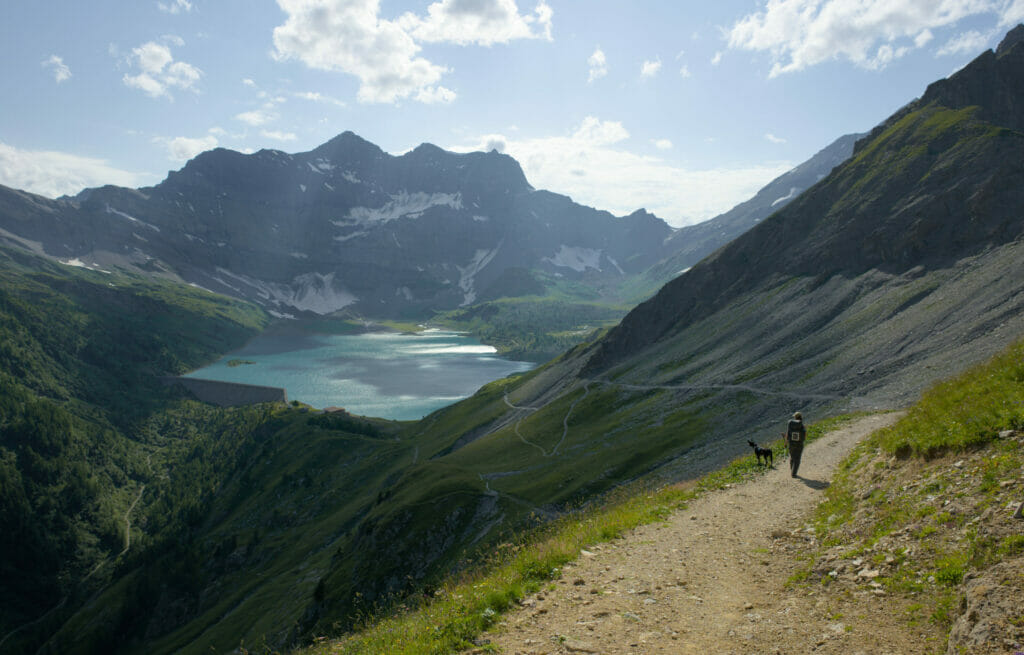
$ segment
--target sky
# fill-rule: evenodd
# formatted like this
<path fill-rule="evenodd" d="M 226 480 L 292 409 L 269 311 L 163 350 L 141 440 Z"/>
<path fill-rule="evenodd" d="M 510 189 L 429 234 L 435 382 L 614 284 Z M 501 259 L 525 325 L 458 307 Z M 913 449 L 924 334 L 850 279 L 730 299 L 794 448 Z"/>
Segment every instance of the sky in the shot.
<path fill-rule="evenodd" d="M 538 0 L 38 0 L 3 2 L 0 17 L 0 184 L 55 198 L 105 184 L 139 187 L 154 185 L 202 151 L 219 146 L 249 153 L 265 148 L 304 153 L 348 129 L 396 156 L 426 142 L 459 152 L 496 149 L 517 158 L 532 186 L 568 195 L 577 202 L 623 215 L 645 207 L 676 227 L 707 220 L 753 195 L 760 187 L 845 134 L 866 131 L 921 94 L 929 83 L 957 71 L 1024 19 L 1024 0 Z"/>

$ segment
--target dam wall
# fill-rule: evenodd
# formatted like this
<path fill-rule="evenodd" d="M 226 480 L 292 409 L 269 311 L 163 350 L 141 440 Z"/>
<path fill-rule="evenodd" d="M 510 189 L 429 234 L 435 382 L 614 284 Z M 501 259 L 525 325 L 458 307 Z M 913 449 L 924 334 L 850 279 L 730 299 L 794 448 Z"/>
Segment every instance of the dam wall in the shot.
<path fill-rule="evenodd" d="M 283 388 L 182 377 L 166 376 L 161 379 L 165 385 L 180 385 L 190 392 L 199 400 L 224 407 L 247 405 L 268 402 L 287 402 L 287 392 Z"/>

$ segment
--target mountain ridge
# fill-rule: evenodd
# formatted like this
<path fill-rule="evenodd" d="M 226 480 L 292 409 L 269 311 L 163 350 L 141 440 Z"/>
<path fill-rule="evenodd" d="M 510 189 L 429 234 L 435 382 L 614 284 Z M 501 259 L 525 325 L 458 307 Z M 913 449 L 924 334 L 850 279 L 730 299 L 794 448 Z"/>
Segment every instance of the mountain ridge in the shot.
<path fill-rule="evenodd" d="M 546 288 L 565 280 L 605 294 L 665 255 L 664 241 L 673 231 L 664 221 L 644 212 L 621 217 L 573 203 L 569 197 L 533 189 L 516 160 L 498 152 L 451 153 L 427 143 L 395 157 L 350 131 L 308 152 L 292 154 L 267 149 L 248 155 L 221 148 L 201 153 L 157 185 L 136 189 L 103 186 L 54 201 L 17 202 L 9 190 L 0 226 L 55 258 L 80 260 L 95 268 L 117 267 L 163 275 L 257 303 L 279 314 L 330 313 L 350 306 L 372 316 L 428 316 L 434 311 L 469 305 L 509 269 L 524 269 Z"/>
<path fill-rule="evenodd" d="M 824 280 L 835 274 L 859 274 L 875 268 L 903 271 L 917 265 L 940 266 L 994 244 L 1011 242 L 1021 232 L 1020 217 L 1014 219 L 1012 208 L 1020 204 L 1024 178 L 1017 154 L 1024 145 L 1024 135 L 1010 126 L 992 124 L 979 118 L 992 112 L 970 108 L 943 108 L 936 99 L 909 104 L 858 143 L 853 158 L 832 173 L 834 191 L 803 194 L 777 213 L 663 288 L 664 297 L 648 300 L 611 332 L 589 370 L 611 366 L 618 352 L 634 352 L 644 340 L 649 343 L 670 330 L 672 326 L 727 300 L 734 290 L 770 275 L 803 275 Z M 967 220 L 954 230 L 950 210 L 942 204 L 951 184 L 969 188 L 956 195 Z M 988 50 L 953 77 L 968 81 L 975 75 L 987 77 L 994 55 Z M 1007 53 L 1019 74 L 1024 72 L 1024 47 L 1015 42 Z M 856 218 L 885 212 L 890 218 L 880 224 Z M 656 307 L 683 307 L 682 316 L 658 314 Z M 1024 85 L 1013 88 L 1024 105 Z M 915 144 L 923 138 L 931 145 L 923 151 Z M 862 246 L 846 253 L 850 243 Z M 885 181 L 872 189 L 872 179 Z M 1003 120 L 1009 125 L 1017 124 L 1013 118 Z"/>

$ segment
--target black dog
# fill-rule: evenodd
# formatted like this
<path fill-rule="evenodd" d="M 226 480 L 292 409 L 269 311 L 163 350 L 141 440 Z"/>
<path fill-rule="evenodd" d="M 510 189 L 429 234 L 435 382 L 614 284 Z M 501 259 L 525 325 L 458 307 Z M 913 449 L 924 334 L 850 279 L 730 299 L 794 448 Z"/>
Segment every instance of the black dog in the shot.
<path fill-rule="evenodd" d="M 771 448 L 761 448 L 755 442 L 748 440 L 748 444 L 754 449 L 755 455 L 759 465 L 763 457 L 764 463 L 768 466 L 773 466 L 773 454 Z"/>

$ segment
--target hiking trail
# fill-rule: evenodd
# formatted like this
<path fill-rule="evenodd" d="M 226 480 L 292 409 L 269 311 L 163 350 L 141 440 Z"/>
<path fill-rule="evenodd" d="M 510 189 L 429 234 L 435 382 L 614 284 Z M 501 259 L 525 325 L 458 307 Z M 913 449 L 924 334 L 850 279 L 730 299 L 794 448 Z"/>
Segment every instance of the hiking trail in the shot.
<path fill-rule="evenodd" d="M 845 599 L 842 608 L 815 586 L 785 585 L 799 565 L 796 544 L 814 538 L 806 526 L 838 464 L 864 436 L 897 420 L 898 414 L 864 416 L 806 445 L 798 479 L 790 476 L 788 459 L 782 458 L 764 476 L 701 497 L 663 522 L 640 527 L 618 540 L 596 545 L 564 568 L 560 579 L 528 598 L 483 638 L 507 655 L 551 655 L 567 653 L 640 654 L 656 653 L 675 654 L 831 653 L 849 655 L 919 653 L 922 645 L 902 617 L 893 612 L 893 598 L 886 604 L 869 594 Z"/>

